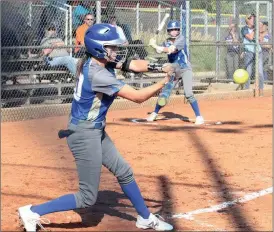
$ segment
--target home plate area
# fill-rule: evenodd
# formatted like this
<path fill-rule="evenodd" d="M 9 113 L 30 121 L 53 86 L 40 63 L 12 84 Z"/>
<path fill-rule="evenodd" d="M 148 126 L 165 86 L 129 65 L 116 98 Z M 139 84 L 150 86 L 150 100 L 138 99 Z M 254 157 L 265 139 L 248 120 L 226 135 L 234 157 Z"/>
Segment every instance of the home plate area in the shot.
<path fill-rule="evenodd" d="M 192 127 L 194 126 L 197 127 L 209 126 L 220 125 L 226 124 L 227 123 L 216 120 L 205 120 L 205 124 L 201 125 L 195 125 L 195 118 L 191 118 L 177 114 L 172 113 L 168 112 L 164 112 L 158 114 L 156 121 L 150 122 L 149 122 L 144 118 L 137 118 L 131 119 L 131 122 L 138 124 L 158 125 L 168 125 Z M 148 112 L 148 116 L 150 113 L 151 112 Z"/>

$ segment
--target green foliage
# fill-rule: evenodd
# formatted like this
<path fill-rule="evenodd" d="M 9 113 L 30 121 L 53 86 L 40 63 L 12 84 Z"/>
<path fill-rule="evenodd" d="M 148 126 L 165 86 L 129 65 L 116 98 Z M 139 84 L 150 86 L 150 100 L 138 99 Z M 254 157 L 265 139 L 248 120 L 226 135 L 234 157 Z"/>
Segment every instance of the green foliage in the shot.
<path fill-rule="evenodd" d="M 216 9 L 217 3 L 216 5 L 217 0 L 191 0 L 190 3 L 191 9 L 200 9 L 208 11 L 210 13 L 216 13 Z M 240 14 L 247 14 L 254 11 L 254 4 L 245 4 L 250 1 L 241 0 L 237 0 L 239 1 L 236 1 L 236 6 Z M 233 13 L 233 1 L 229 0 L 226 1 L 220 0 L 221 10 L 221 14 L 226 14 Z M 265 9 L 265 5 L 262 4 L 260 7 Z M 265 11 L 264 9 L 263 12 Z"/>
<path fill-rule="evenodd" d="M 196 46 L 194 45 L 190 47 L 190 55 L 191 63 L 193 67 L 193 71 L 199 72 L 202 71 L 214 71 L 215 69 L 215 63 L 216 51 L 214 46 Z"/>

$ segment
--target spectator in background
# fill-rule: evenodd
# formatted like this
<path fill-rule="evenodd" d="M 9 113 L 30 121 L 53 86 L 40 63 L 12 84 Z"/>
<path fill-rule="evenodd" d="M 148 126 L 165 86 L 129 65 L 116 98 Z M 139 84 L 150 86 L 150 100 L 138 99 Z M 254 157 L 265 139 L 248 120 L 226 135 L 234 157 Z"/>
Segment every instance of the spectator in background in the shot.
<path fill-rule="evenodd" d="M 249 74 L 249 79 L 245 85 L 245 89 L 249 89 L 250 85 L 250 80 L 252 76 L 254 69 L 256 53 L 255 47 L 256 47 L 254 22 L 255 20 L 255 14 L 250 14 L 245 17 L 246 25 L 242 28 L 241 32 L 243 40 L 244 46 L 244 57 L 245 67 L 247 71 Z M 261 97 L 263 95 L 264 81 L 263 67 L 263 63 L 262 50 L 260 45 L 259 48 L 259 61 L 258 59 L 259 67 L 259 93 Z"/>
<path fill-rule="evenodd" d="M 62 24 L 61 19 L 56 7 L 50 4 L 44 8 L 40 17 L 38 29 L 38 44 L 40 44 L 45 35 L 46 28 L 50 25 L 54 26 L 56 29 L 56 33 L 58 37 L 64 39 L 63 34 L 64 36 L 64 31 L 62 31 Z"/>
<path fill-rule="evenodd" d="M 88 28 L 94 24 L 94 20 L 95 20 L 93 15 L 89 13 L 85 15 L 84 19 L 84 23 L 80 26 L 77 28 L 76 33 L 76 43 L 74 43 L 78 46 L 79 45 L 83 45 L 84 47 L 84 37 L 86 32 Z M 76 46 L 74 53 L 75 51 L 76 57 L 77 57 L 81 56 L 82 52 L 81 54 L 76 54 L 84 49 L 77 47 Z"/>
<path fill-rule="evenodd" d="M 82 25 L 87 14 L 91 14 L 94 15 L 94 13 L 92 9 L 91 8 L 92 1 L 79 1 L 79 3 L 73 11 L 72 18 L 73 28 L 74 32 L 80 25 Z"/>
<path fill-rule="evenodd" d="M 264 76 L 264 80 L 268 80 L 268 66 L 270 57 L 271 47 L 273 46 L 265 44 L 261 44 L 263 56 L 263 62 Z M 271 36 L 268 30 L 268 22 L 260 22 L 259 29 L 260 36 L 259 41 L 261 43 L 270 43 L 271 41 Z"/>
<path fill-rule="evenodd" d="M 119 35 L 120 35 L 120 39 L 121 37 L 124 41 L 125 39 L 125 41 L 124 45 L 128 45 L 129 44 L 127 39 L 122 28 L 121 27 L 117 25 L 117 20 L 116 16 L 113 15 L 109 17 L 108 23 L 115 26 Z"/>
<path fill-rule="evenodd" d="M 58 66 L 66 66 L 73 75 L 77 74 L 76 73 L 77 65 L 77 59 L 69 55 L 69 48 L 68 50 L 64 48 L 57 48 L 61 46 L 66 46 L 63 40 L 57 37 L 56 32 L 55 26 L 51 26 L 51 25 L 47 27 L 45 34 L 45 36 L 41 42 L 41 46 L 48 46 L 52 48 L 47 48 L 42 51 L 45 61 L 48 65 L 53 67 Z"/>
<path fill-rule="evenodd" d="M 240 50 L 240 46 L 238 45 L 232 44 L 240 42 L 240 38 L 239 29 L 237 25 L 234 20 L 233 20 L 229 26 L 228 33 L 226 37 L 225 36 L 225 40 L 227 43 L 227 52 L 225 60 L 226 62 L 227 77 L 232 83 L 233 81 L 233 74 L 235 70 L 239 68 Z"/>

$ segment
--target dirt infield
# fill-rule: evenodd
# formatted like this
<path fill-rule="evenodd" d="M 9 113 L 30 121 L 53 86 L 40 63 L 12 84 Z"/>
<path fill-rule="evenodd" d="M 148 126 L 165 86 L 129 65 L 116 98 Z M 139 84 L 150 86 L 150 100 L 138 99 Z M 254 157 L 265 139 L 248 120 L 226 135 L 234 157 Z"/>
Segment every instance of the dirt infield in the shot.
<path fill-rule="evenodd" d="M 174 225 L 177 230 L 202 230 L 206 231 L 221 230 L 249 230 L 272 231 L 272 152 L 272 97 L 215 101 L 201 101 L 200 106 L 207 123 L 205 126 L 195 126 L 190 122 L 182 121 L 183 116 L 192 118 L 193 112 L 188 104 L 165 107 L 159 121 L 145 124 L 141 119 L 146 117 L 151 108 L 135 109 L 109 112 L 107 132 L 111 136 L 121 153 L 132 166 L 137 180 L 147 204 L 152 212 L 157 212 Z M 38 204 L 64 194 L 78 191 L 77 175 L 73 159 L 65 140 L 57 139 L 57 131 L 66 127 L 67 117 L 52 117 L 50 118 L 18 122 L 2 123 L 1 197 L 1 230 L 21 230 L 16 211 L 19 206 L 30 204 Z M 78 231 L 135 230 L 135 211 L 122 193 L 116 179 L 103 167 L 100 189 L 97 204 L 89 209 L 51 214 L 44 216 L 53 222 L 45 227 L 52 231 Z"/>

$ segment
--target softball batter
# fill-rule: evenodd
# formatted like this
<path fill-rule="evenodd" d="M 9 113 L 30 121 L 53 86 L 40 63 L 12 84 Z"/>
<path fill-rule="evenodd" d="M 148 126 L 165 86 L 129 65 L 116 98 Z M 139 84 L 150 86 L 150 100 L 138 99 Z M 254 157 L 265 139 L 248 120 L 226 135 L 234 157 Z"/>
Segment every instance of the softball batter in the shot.
<path fill-rule="evenodd" d="M 167 28 L 168 38 L 163 44 L 163 46 L 158 46 L 154 38 L 150 39 L 149 45 L 153 47 L 159 53 L 164 52 L 168 54 L 168 59 L 170 63 L 175 63 L 180 65 L 181 71 L 181 75 L 183 82 L 183 86 L 185 95 L 191 106 L 195 114 L 196 118 L 195 124 L 199 125 L 204 124 L 204 120 L 200 113 L 198 103 L 194 96 L 192 89 L 193 81 L 193 75 L 191 65 L 188 58 L 188 54 L 185 39 L 180 33 L 180 23 L 177 21 L 168 21 Z M 160 105 L 156 104 L 155 110 L 150 115 L 147 119 L 147 121 L 155 121 L 159 112 L 162 107 Z"/>
<path fill-rule="evenodd" d="M 151 86 L 137 90 L 116 79 L 114 75 L 104 66 L 109 62 L 119 62 L 126 54 L 126 49 L 121 51 L 117 46 L 121 45 L 124 41 L 120 37 L 116 30 L 116 28 L 108 24 L 96 24 L 87 30 L 85 37 L 85 44 L 87 55 L 80 63 L 78 71 L 78 79 L 74 94 L 68 125 L 67 143 L 74 157 L 77 168 L 79 180 L 79 192 L 65 195 L 51 201 L 38 205 L 27 205 L 19 208 L 18 211 L 26 231 L 36 231 L 37 224 L 41 227 L 42 216 L 51 213 L 89 207 L 95 204 L 97 197 L 100 180 L 101 169 L 103 165 L 116 176 L 122 190 L 132 203 L 138 214 L 136 224 L 137 228 L 146 229 L 150 228 L 161 231 L 173 230 L 173 226 L 163 221 L 149 211 L 146 205 L 135 180 L 130 165 L 123 159 L 105 130 L 106 115 L 109 108 L 117 96 L 125 98 L 134 102 L 141 103 L 153 96 L 169 81 L 170 73 L 162 80 Z"/>

